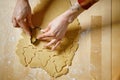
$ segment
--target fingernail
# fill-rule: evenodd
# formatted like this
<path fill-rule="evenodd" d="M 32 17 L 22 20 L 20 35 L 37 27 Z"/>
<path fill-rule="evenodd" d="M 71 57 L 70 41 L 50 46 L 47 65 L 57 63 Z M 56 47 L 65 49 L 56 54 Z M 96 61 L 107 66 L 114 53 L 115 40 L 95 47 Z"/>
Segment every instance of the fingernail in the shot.
<path fill-rule="evenodd" d="M 39 39 L 39 37 L 36 38 Z"/>
<path fill-rule="evenodd" d="M 44 47 L 42 47 L 42 49 L 47 49 Z"/>
<path fill-rule="evenodd" d="M 44 30 L 43 29 L 39 30 L 43 33 L 44 33 Z"/>
<path fill-rule="evenodd" d="M 54 46 L 51 50 L 52 51 L 56 50 L 55 49 Z"/>

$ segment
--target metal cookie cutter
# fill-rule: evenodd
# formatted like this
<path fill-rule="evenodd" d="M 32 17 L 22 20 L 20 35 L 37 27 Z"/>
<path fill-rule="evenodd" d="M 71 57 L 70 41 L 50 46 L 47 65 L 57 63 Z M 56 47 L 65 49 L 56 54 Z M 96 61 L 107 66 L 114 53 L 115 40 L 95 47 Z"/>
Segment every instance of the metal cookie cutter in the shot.
<path fill-rule="evenodd" d="M 31 36 L 30 40 L 33 45 L 37 45 L 40 41 L 36 38 L 38 33 L 41 29 L 40 27 L 36 27 L 33 29 L 31 29 Z"/>

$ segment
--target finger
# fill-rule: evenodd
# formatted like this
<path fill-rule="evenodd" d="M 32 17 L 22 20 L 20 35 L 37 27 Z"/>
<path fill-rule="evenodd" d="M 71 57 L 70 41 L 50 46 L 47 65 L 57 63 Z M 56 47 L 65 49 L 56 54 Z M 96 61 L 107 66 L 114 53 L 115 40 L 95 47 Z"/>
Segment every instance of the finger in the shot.
<path fill-rule="evenodd" d="M 44 37 L 46 38 L 41 38 L 41 40 L 46 41 L 50 41 L 54 38 L 52 37 Z"/>
<path fill-rule="evenodd" d="M 29 25 L 31 28 L 34 28 L 32 21 L 31 15 L 28 15 L 27 18 Z"/>
<path fill-rule="evenodd" d="M 56 39 L 60 40 L 61 39 L 65 36 L 66 30 L 64 33 L 58 32 L 55 37 L 56 37 Z"/>
<path fill-rule="evenodd" d="M 41 32 L 43 32 L 44 33 L 49 31 L 50 29 L 49 25 L 47 28 L 41 30 Z"/>
<path fill-rule="evenodd" d="M 53 50 L 51 51 L 55 50 L 60 43 L 60 41 L 59 41 L 54 45 L 56 46 L 53 46 L 51 50 Z"/>
<path fill-rule="evenodd" d="M 37 39 L 41 39 L 47 37 L 52 37 L 52 35 L 48 32 L 41 34 L 37 37 Z"/>
<path fill-rule="evenodd" d="M 31 35 L 30 27 L 28 27 L 27 23 L 25 21 L 22 20 L 17 23 L 21 26 L 25 33 L 29 35 L 30 37 Z"/>
<path fill-rule="evenodd" d="M 44 46 L 47 47 L 48 47 L 52 45 L 58 41 L 55 39 L 51 40 L 47 45 Z"/>
<path fill-rule="evenodd" d="M 12 22 L 14 27 L 19 27 L 21 26 L 18 26 L 17 22 L 15 18 L 12 18 Z"/>

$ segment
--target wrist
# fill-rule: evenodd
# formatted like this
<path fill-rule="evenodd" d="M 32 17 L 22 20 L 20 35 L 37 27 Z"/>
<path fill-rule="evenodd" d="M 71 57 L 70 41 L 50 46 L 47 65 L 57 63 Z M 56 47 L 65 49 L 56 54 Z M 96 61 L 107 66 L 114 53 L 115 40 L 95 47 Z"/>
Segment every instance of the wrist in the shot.
<path fill-rule="evenodd" d="M 82 8 L 81 7 L 77 1 L 73 6 L 69 7 L 71 8 L 69 9 L 65 12 L 63 13 L 64 17 L 68 20 L 68 24 L 69 23 L 73 22 L 76 17 L 82 12 L 85 10 Z"/>

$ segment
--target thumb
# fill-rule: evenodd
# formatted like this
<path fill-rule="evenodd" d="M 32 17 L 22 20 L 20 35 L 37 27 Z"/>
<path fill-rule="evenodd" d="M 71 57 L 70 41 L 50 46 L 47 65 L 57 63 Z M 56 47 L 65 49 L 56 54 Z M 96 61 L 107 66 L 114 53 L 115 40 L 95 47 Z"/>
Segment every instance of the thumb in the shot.
<path fill-rule="evenodd" d="M 47 28 L 43 29 L 41 29 L 41 33 L 42 31 L 44 33 L 49 31 L 50 29 L 49 25 Z"/>
<path fill-rule="evenodd" d="M 22 20 L 18 22 L 20 23 L 19 24 L 25 33 L 27 33 L 30 37 L 31 35 L 30 27 L 28 27 L 27 23 Z"/>
<path fill-rule="evenodd" d="M 31 15 L 28 15 L 27 19 L 28 21 L 29 26 L 32 28 L 34 28 L 32 21 Z"/>
<path fill-rule="evenodd" d="M 12 22 L 14 27 L 19 27 L 21 26 L 18 26 L 17 22 L 15 18 L 12 18 Z"/>

